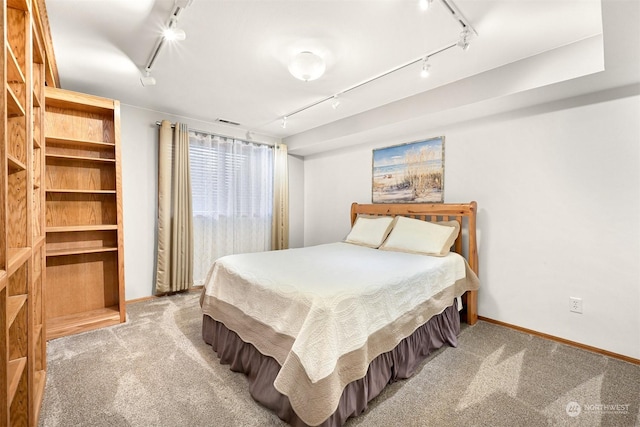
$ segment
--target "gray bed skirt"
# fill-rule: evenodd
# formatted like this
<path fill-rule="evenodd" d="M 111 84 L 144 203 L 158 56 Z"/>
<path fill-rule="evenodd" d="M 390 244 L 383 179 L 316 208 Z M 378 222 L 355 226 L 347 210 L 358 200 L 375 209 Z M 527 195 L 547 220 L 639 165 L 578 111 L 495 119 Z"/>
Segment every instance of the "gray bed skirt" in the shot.
<path fill-rule="evenodd" d="M 362 414 L 367 408 L 368 402 L 377 396 L 387 384 L 410 377 L 418 366 L 430 353 L 446 344 L 456 348 L 460 325 L 460 317 L 455 303 L 440 314 L 435 316 L 419 328 L 410 336 L 401 341 L 394 349 L 375 358 L 370 364 L 366 376 L 350 383 L 344 389 L 337 410 L 319 426 L 326 427 L 342 426 L 348 418 Z M 295 427 L 307 426 L 292 409 L 288 397 L 278 392 L 273 385 L 281 366 L 273 358 L 263 355 L 252 345 L 241 340 L 238 335 L 210 317 L 203 315 L 203 340 L 217 353 L 221 363 L 230 365 L 232 371 L 245 373 L 248 377 L 251 396 L 258 402 L 275 412 L 283 420 Z"/>

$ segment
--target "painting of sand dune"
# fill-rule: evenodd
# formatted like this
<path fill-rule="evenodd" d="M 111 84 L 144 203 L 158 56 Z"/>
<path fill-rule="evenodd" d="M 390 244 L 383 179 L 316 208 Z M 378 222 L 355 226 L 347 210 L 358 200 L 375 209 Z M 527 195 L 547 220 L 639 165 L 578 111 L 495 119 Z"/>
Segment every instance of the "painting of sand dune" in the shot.
<path fill-rule="evenodd" d="M 444 201 L 444 136 L 373 150 L 372 197 L 372 203 L 440 203 Z"/>

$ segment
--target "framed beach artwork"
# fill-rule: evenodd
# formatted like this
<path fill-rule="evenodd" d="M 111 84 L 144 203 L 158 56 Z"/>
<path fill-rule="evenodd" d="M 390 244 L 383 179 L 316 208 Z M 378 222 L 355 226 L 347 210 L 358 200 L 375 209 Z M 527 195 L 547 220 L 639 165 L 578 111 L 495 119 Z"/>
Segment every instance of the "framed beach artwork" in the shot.
<path fill-rule="evenodd" d="M 373 150 L 372 170 L 372 203 L 444 203 L 444 136 L 434 138 L 388 147 Z"/>

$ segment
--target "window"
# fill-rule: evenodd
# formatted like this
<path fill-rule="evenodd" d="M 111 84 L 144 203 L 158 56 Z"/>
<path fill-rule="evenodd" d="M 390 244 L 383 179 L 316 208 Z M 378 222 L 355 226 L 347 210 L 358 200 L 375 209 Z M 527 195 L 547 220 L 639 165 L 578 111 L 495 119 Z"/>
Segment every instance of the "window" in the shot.
<path fill-rule="evenodd" d="M 259 145 L 220 136 L 190 132 L 190 159 L 193 212 L 194 258 L 194 285 L 202 285 L 211 266 L 215 260 L 222 256 L 237 253 L 264 251 L 271 249 L 271 235 L 273 200 L 273 148 L 265 145 Z"/>

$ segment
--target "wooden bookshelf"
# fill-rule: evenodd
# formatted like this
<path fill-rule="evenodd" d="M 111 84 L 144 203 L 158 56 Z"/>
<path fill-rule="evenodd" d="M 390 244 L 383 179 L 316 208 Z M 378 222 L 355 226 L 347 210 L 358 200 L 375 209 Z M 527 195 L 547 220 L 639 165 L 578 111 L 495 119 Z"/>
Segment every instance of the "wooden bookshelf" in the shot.
<path fill-rule="evenodd" d="M 120 147 L 119 142 L 120 118 L 118 101 L 57 89 L 45 88 L 45 166 L 46 260 L 47 293 L 46 298 L 47 328 L 46 335 L 49 339 L 115 324 L 125 322 Z"/>
<path fill-rule="evenodd" d="M 45 235 L 44 184 L 45 151 L 43 146 L 44 106 L 44 85 L 56 86 L 53 76 L 57 74 L 53 58 L 48 24 L 40 19 L 46 16 L 44 0 L 7 0 L 0 5 L 0 13 L 3 24 L 1 55 L 5 65 L 1 74 L 4 87 L 0 92 L 4 107 L 0 122 L 4 141 L 0 148 L 0 162 L 3 172 L 0 177 L 0 277 L 0 352 L 0 426 L 37 426 L 46 380 L 46 330 L 44 308 L 45 257 L 46 249 Z"/>

